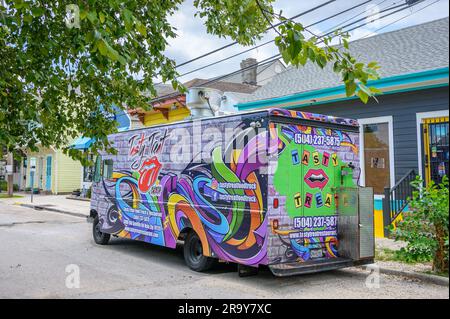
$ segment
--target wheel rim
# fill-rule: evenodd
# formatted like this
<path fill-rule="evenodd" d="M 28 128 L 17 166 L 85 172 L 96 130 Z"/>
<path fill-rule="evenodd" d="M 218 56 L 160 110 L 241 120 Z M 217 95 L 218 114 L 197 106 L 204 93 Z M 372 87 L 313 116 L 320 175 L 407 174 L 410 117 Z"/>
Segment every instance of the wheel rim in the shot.
<path fill-rule="evenodd" d="M 195 263 L 196 263 L 200 262 L 203 257 L 203 252 L 201 242 L 198 238 L 196 238 L 192 240 L 190 247 L 190 254 L 191 260 Z"/>

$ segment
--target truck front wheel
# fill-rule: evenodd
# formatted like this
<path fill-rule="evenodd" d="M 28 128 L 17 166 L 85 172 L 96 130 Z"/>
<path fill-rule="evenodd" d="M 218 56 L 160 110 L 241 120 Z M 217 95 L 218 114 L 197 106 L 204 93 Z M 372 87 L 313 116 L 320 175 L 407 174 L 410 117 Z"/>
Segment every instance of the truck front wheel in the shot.
<path fill-rule="evenodd" d="M 213 265 L 216 259 L 210 257 L 204 256 L 202 246 L 200 239 L 196 233 L 192 230 L 187 236 L 184 243 L 184 257 L 185 261 L 189 268 L 195 271 L 200 272 L 206 271 L 210 269 Z"/>
<path fill-rule="evenodd" d="M 101 232 L 100 227 L 99 219 L 98 216 L 96 216 L 93 223 L 93 237 L 96 244 L 105 245 L 109 242 L 110 236 L 110 234 L 105 233 Z"/>

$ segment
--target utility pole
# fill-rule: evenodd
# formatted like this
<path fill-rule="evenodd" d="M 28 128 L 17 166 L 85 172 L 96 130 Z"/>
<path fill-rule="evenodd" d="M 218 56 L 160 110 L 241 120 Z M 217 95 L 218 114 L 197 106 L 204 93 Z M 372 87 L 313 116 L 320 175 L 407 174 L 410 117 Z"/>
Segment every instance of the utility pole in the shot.
<path fill-rule="evenodd" d="M 7 158 L 7 188 L 8 196 L 11 197 L 13 196 L 13 180 L 14 166 L 13 153 L 11 152 L 9 152 Z"/>

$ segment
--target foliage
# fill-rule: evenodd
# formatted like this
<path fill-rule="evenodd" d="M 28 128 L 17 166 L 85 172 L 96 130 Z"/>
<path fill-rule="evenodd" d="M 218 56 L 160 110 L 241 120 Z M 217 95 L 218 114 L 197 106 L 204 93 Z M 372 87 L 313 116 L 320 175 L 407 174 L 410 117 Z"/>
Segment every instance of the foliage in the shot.
<path fill-rule="evenodd" d="M 7 191 L 7 181 L 5 180 L 0 180 L 0 191 Z M 19 185 L 15 184 L 13 186 L 13 191 L 18 191 L 19 189 Z"/>
<path fill-rule="evenodd" d="M 3 198 L 22 198 L 24 197 L 20 195 L 16 195 L 10 196 L 9 195 L 4 193 L 0 193 L 0 199 Z"/>
<path fill-rule="evenodd" d="M 392 261 L 408 263 L 415 264 L 413 263 L 424 262 L 428 262 L 431 260 L 428 256 L 424 259 L 417 259 L 411 258 L 411 255 L 407 253 L 407 251 L 403 248 L 397 249 L 399 250 L 395 250 L 388 248 L 380 248 L 382 249 L 377 248 L 375 252 L 375 259 L 378 261 Z"/>
<path fill-rule="evenodd" d="M 367 64 L 360 62 L 351 54 L 349 44 L 349 34 L 337 31 L 332 35 L 320 37 L 308 30 L 301 24 L 287 19 L 278 14 L 280 20 L 286 22 L 279 27 L 279 36 L 276 37 L 275 42 L 278 47 L 283 59 L 285 63 L 297 66 L 303 66 L 309 61 L 324 69 L 328 63 L 333 63 L 332 70 L 341 76 L 342 81 L 345 85 L 347 98 L 356 94 L 365 105 L 371 96 L 376 99 L 375 94 L 381 94 L 382 92 L 376 88 L 368 86 L 368 80 L 375 80 L 379 78 L 378 71 L 380 67 L 377 62 L 373 61 Z M 338 46 L 331 46 L 330 44 L 334 38 L 344 45 Z M 307 39 L 304 33 L 310 33 L 311 36 Z"/>
<path fill-rule="evenodd" d="M 37 146 L 62 148 L 71 156 L 87 164 L 86 153 L 66 148 L 70 141 L 82 134 L 86 137 L 96 137 L 91 149 L 94 154 L 101 149 L 114 152 L 107 140 L 107 135 L 116 131 L 116 123 L 110 114 L 114 105 L 121 108 L 148 108 L 156 94 L 154 79 L 170 82 L 175 89 L 184 90 L 183 86 L 178 82 L 175 62 L 164 55 L 169 39 L 176 37 L 176 30 L 167 19 L 176 12 L 183 0 L 126 0 L 95 0 L 75 1 L 4 0 L 0 6 L 0 112 L 0 145 L 6 146 L 9 151 L 29 148 L 36 151 Z M 258 7 L 271 13 L 273 0 L 193 0 L 197 10 L 196 16 L 203 20 L 209 33 L 233 39 L 244 45 L 252 44 L 260 38 L 273 19 L 272 15 L 267 18 Z M 341 73 L 347 87 L 347 95 L 353 95 L 357 80 L 359 87 L 358 96 L 365 102 L 374 90 L 365 87 L 366 79 L 375 78 L 376 63 L 365 65 L 359 63 L 346 52 L 342 53 L 344 59 L 332 48 L 320 48 L 314 38 L 307 40 L 302 36 L 303 28 L 287 20 L 276 42 L 286 62 L 298 65 L 310 60 L 322 66 L 335 60 L 335 72 Z"/>
<path fill-rule="evenodd" d="M 432 181 L 425 187 L 423 187 L 423 182 L 419 177 L 411 183 L 414 188 L 413 195 L 409 204 L 411 212 L 405 215 L 403 220 L 397 226 L 397 228 L 392 230 L 396 240 L 402 240 L 408 242 L 407 246 L 400 251 L 402 258 L 406 258 L 410 261 L 422 261 L 433 260 L 433 270 L 439 272 L 448 271 L 448 266 L 449 214 L 449 186 L 447 176 L 444 176 L 441 185 L 435 185 Z"/>

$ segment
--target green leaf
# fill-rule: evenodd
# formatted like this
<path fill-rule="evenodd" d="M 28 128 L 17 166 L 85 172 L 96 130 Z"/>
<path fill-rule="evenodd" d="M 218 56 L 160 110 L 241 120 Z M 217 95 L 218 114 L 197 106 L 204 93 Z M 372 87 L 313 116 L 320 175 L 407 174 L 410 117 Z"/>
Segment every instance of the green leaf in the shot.
<path fill-rule="evenodd" d="M 343 44 L 344 48 L 348 50 L 349 48 L 349 43 L 347 39 L 343 38 Z"/>
<path fill-rule="evenodd" d="M 87 17 L 88 11 L 80 9 L 80 20 L 83 20 Z"/>
<path fill-rule="evenodd" d="M 371 96 L 371 92 L 369 88 L 363 84 L 361 83 L 359 83 L 358 86 L 360 89 L 361 90 L 369 96 Z"/>
<path fill-rule="evenodd" d="M 33 16 L 31 15 L 25 15 L 23 18 L 24 21 L 28 23 L 31 23 L 33 19 Z"/>
<path fill-rule="evenodd" d="M 107 56 L 108 52 L 108 47 L 104 40 L 102 39 L 101 39 L 97 41 L 97 47 L 99 51 L 103 56 Z"/>
<path fill-rule="evenodd" d="M 283 59 L 283 61 L 287 64 L 289 64 L 291 61 L 291 56 L 288 51 L 289 50 L 283 50 L 282 52 L 281 50 L 281 55 Z"/>
<path fill-rule="evenodd" d="M 105 14 L 103 12 L 99 12 L 99 19 L 102 24 L 105 22 L 106 18 Z"/>
<path fill-rule="evenodd" d="M 355 82 L 353 81 L 349 81 L 345 83 L 346 95 L 348 97 L 349 97 L 353 96 L 357 88 L 357 86 Z"/>
<path fill-rule="evenodd" d="M 373 94 L 383 94 L 383 92 L 377 88 L 372 86 L 370 87 L 369 88 L 370 92 Z"/>
<path fill-rule="evenodd" d="M 32 13 L 34 17 L 38 17 L 44 14 L 45 10 L 41 7 L 33 7 L 31 10 Z"/>
<path fill-rule="evenodd" d="M 139 20 L 136 24 L 136 27 L 138 31 L 143 37 L 147 37 L 147 30 L 145 25 L 143 25 Z"/>
<path fill-rule="evenodd" d="M 97 21 L 97 14 L 95 10 L 91 11 L 89 11 L 87 15 L 88 20 L 93 24 L 95 24 Z"/>
<path fill-rule="evenodd" d="M 363 91 L 361 90 L 360 89 L 357 93 L 357 95 L 364 104 L 367 104 L 369 97 L 369 95 Z"/>
<path fill-rule="evenodd" d="M 122 12 L 124 20 L 125 25 L 125 29 L 128 31 L 131 31 L 133 24 L 133 15 L 131 11 L 125 8 Z"/>
<path fill-rule="evenodd" d="M 339 73 L 342 69 L 341 65 L 340 65 L 339 61 L 336 61 L 333 65 L 333 70 L 335 73 Z"/>

